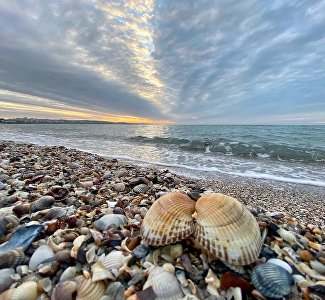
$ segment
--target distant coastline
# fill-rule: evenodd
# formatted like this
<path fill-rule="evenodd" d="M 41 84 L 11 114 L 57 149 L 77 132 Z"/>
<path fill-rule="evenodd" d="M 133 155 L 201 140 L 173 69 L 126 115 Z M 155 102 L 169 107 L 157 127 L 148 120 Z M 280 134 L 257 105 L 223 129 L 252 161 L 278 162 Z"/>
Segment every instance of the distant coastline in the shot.
<path fill-rule="evenodd" d="M 121 125 L 126 124 L 126 125 L 135 124 L 135 123 L 121 122 L 100 121 L 92 120 L 75 120 L 55 119 L 47 119 L 29 118 L 25 117 L 27 118 L 12 118 L 8 119 L 0 118 L 0 123 L 9 124 L 117 124 Z M 137 124 L 148 124 L 146 123 L 136 123 Z"/>

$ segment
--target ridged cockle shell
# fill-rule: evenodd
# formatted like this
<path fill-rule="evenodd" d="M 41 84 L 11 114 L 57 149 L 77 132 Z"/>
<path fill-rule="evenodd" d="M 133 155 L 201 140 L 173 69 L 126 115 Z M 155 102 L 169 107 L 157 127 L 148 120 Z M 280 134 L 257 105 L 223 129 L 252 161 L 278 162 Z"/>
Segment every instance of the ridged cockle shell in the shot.
<path fill-rule="evenodd" d="M 195 202 L 188 197 L 187 195 L 179 193 L 170 193 L 162 196 L 154 202 L 148 211 L 143 220 L 141 228 L 142 237 L 144 241 L 151 245 L 159 246 L 174 243 L 189 236 L 194 230 L 194 223 L 192 218 L 195 208 Z"/>
<path fill-rule="evenodd" d="M 259 227 L 254 217 L 244 205 L 234 198 L 222 194 L 212 193 L 199 198 L 195 205 L 197 216 L 197 222 L 195 228 L 195 236 L 202 247 L 212 254 L 231 265 L 245 265 L 253 263 L 257 258 L 259 254 L 261 246 L 261 237 Z"/>
<path fill-rule="evenodd" d="M 99 300 L 104 294 L 106 285 L 105 285 L 104 281 L 92 282 L 91 278 L 85 278 L 84 276 L 80 275 L 75 278 L 75 282 L 77 283 L 77 295 L 76 300 L 91 300 L 89 299 L 95 300 Z"/>

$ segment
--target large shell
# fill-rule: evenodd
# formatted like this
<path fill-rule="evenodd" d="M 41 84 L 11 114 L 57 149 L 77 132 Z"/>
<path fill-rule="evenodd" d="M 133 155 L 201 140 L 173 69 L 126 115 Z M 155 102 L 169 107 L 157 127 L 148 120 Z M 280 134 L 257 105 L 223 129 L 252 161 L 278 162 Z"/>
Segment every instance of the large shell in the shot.
<path fill-rule="evenodd" d="M 18 287 L 14 290 L 10 298 L 10 300 L 36 300 L 38 296 L 38 286 L 36 282 L 30 281 L 29 282 L 25 282 L 23 283 Z"/>
<path fill-rule="evenodd" d="M 36 249 L 31 258 L 29 262 L 29 268 L 33 271 L 35 271 L 39 265 L 43 263 L 52 262 L 54 258 L 54 253 L 52 249 L 48 246 L 47 245 L 43 245 Z"/>
<path fill-rule="evenodd" d="M 8 268 L 15 267 L 23 263 L 25 258 L 25 255 L 23 250 L 21 249 L 18 249 L 14 250 L 8 250 L 1 253 L 0 254 L 0 268 Z"/>
<path fill-rule="evenodd" d="M 199 243 L 209 252 L 231 265 L 245 265 L 253 263 L 257 258 L 259 254 L 262 242 L 259 227 L 254 217 L 245 206 L 235 199 L 231 197 L 222 194 L 212 193 L 201 197 L 196 203 L 197 221 L 195 228 L 195 236 Z"/>
<path fill-rule="evenodd" d="M 151 245 L 159 246 L 174 243 L 189 236 L 194 230 L 194 225 L 192 217 L 195 207 L 195 202 L 186 195 L 179 193 L 170 193 L 162 196 L 154 202 L 148 211 L 143 220 L 141 228 L 142 237 L 144 241 Z"/>
<path fill-rule="evenodd" d="M 102 217 L 93 223 L 94 227 L 101 231 L 104 231 L 109 229 L 110 228 L 116 228 L 125 225 L 127 222 L 127 220 L 125 216 L 124 215 L 116 214 L 109 214 Z"/>
<path fill-rule="evenodd" d="M 154 267 L 150 272 L 147 280 L 143 288 L 145 289 L 151 286 L 153 290 L 156 295 L 155 300 L 175 300 L 180 299 L 184 297 L 184 295 L 181 289 L 180 284 L 175 275 L 170 273 L 166 271 L 161 267 Z"/>
<path fill-rule="evenodd" d="M 293 279 L 291 275 L 283 268 L 279 266 L 270 263 L 268 264 L 257 265 L 253 270 L 251 277 L 252 282 L 256 289 L 264 295 L 264 296 L 272 298 L 281 298 L 286 296 L 290 293 L 291 289 L 291 285 L 293 284 Z"/>
<path fill-rule="evenodd" d="M 31 212 L 34 212 L 46 209 L 51 207 L 53 204 L 55 200 L 54 197 L 50 196 L 42 196 L 42 197 L 32 203 L 31 208 Z"/>
<path fill-rule="evenodd" d="M 77 295 L 76 300 L 90 300 L 88 299 L 96 300 L 100 299 L 104 294 L 105 290 L 105 283 L 102 281 L 96 282 L 92 282 L 91 278 L 86 279 L 84 276 L 80 275 L 75 278 L 75 280 L 77 284 Z"/>
<path fill-rule="evenodd" d="M 77 283 L 72 281 L 65 281 L 63 282 L 59 282 L 55 287 L 52 294 L 51 299 L 52 300 L 62 300 L 60 299 L 72 300 L 73 293 L 77 290 Z"/>

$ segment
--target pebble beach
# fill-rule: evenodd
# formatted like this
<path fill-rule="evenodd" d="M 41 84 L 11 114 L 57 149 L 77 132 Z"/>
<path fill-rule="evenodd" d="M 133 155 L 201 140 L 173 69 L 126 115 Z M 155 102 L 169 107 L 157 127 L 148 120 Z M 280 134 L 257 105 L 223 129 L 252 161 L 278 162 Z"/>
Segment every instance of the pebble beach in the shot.
<path fill-rule="evenodd" d="M 230 299 L 268 299 L 285 297 L 291 299 L 325 299 L 325 211 L 324 206 L 325 188 L 315 186 L 223 176 L 212 181 L 190 178 L 175 174 L 166 169 L 138 165 L 59 146 L 49 147 L 0 140 L 0 293 L 0 299 L 26 299 L 23 291 L 30 291 L 30 299 Z M 196 202 L 203 194 L 220 193 L 238 199 L 253 216 L 261 234 L 261 247 L 258 257 L 249 265 L 235 266 L 211 256 L 197 246 L 192 235 L 168 245 L 152 246 L 144 241 L 140 230 L 143 220 L 150 208 L 162 195 L 179 192 Z M 265 282 L 259 281 L 258 272 L 268 275 L 277 279 L 270 289 Z M 288 291 L 268 291 L 276 287 L 287 287 Z M 275 264 L 267 263 L 271 259 L 276 259 Z M 107 221 L 104 216 L 115 216 Z M 168 286 L 159 285 L 166 280 Z M 174 288 L 174 295 L 167 294 Z M 284 267 L 286 273 L 281 273 Z"/>

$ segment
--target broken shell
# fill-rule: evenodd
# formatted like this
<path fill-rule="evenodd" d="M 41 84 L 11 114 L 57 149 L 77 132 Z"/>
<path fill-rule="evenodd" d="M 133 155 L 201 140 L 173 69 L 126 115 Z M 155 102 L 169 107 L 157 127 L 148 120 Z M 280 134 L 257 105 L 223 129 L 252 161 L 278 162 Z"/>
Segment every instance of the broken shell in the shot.
<path fill-rule="evenodd" d="M 155 300 L 161 300 L 165 299 L 168 300 L 176 300 L 181 298 L 184 296 L 180 286 L 180 284 L 175 275 L 170 273 L 166 271 L 161 267 L 154 267 L 150 272 L 147 280 L 144 286 L 143 285 L 143 290 L 151 286 L 153 290 L 156 295 Z"/>
<path fill-rule="evenodd" d="M 304 250 L 300 252 L 300 257 L 302 261 L 307 262 L 308 262 L 314 259 L 314 258 L 311 252 L 307 250 Z"/>
<path fill-rule="evenodd" d="M 44 196 L 40 198 L 32 203 L 31 208 L 31 212 L 34 212 L 42 210 L 49 208 L 51 208 L 55 200 L 54 197 L 50 196 Z"/>
<path fill-rule="evenodd" d="M 254 217 L 246 207 L 237 200 L 231 197 L 222 194 L 212 193 L 203 196 L 197 201 L 195 206 L 197 214 L 197 222 L 195 228 L 195 236 L 199 243 L 210 253 L 232 265 L 245 265 L 253 263 L 258 257 L 261 247 L 261 238 L 259 226 Z"/>
<path fill-rule="evenodd" d="M 97 246 L 93 245 L 86 253 L 86 259 L 89 264 L 95 262 L 97 259 L 96 250 L 97 252 Z"/>
<path fill-rule="evenodd" d="M 0 268 L 6 268 L 15 267 L 23 263 L 25 258 L 25 255 L 23 250 L 19 248 L 20 249 L 12 250 L 8 250 L 1 253 L 0 254 Z"/>
<path fill-rule="evenodd" d="M 293 285 L 293 279 L 291 275 L 283 268 L 278 266 L 271 263 L 272 264 L 267 264 L 257 265 L 253 270 L 251 277 L 252 282 L 256 289 L 264 295 L 264 296 L 272 298 L 281 298 L 286 296 L 290 294 L 291 288 L 292 283 Z"/>
<path fill-rule="evenodd" d="M 99 230 L 102 231 L 108 230 L 110 228 L 116 228 L 127 224 L 127 220 L 125 216 L 120 214 L 109 214 L 102 217 L 93 223 L 94 227 Z"/>
<path fill-rule="evenodd" d="M 80 235 L 82 236 L 78 236 L 74 241 L 73 244 L 73 248 L 71 250 L 70 256 L 74 258 L 77 258 L 78 252 L 81 246 L 88 238 L 88 237 L 84 235 Z"/>
<path fill-rule="evenodd" d="M 30 212 L 31 204 L 29 203 L 27 204 L 20 204 L 15 206 L 12 211 L 13 211 L 13 212 L 17 217 L 21 218 L 23 215 L 31 213 Z"/>
<path fill-rule="evenodd" d="M 194 224 L 192 218 L 194 211 L 195 202 L 186 195 L 179 193 L 170 193 L 162 196 L 154 202 L 148 211 L 143 220 L 141 228 L 142 237 L 145 242 L 151 245 L 159 246 L 174 243 L 189 236 L 194 231 Z"/>
<path fill-rule="evenodd" d="M 325 265 L 318 261 L 312 260 L 314 261 L 310 261 L 310 265 L 312 268 L 314 270 L 321 274 L 325 274 Z"/>
<path fill-rule="evenodd" d="M 75 278 L 75 280 L 77 284 L 77 295 L 76 300 L 87 300 L 91 299 L 94 300 L 98 300 L 104 295 L 105 289 L 105 283 L 102 281 L 96 282 L 92 282 L 91 278 L 88 278 L 88 279 L 81 275 L 80 275 Z"/>
<path fill-rule="evenodd" d="M 92 278 L 92 282 L 95 282 L 107 279 L 114 280 L 115 280 L 115 278 L 111 272 L 107 269 L 102 261 L 99 261 L 92 266 L 92 274 L 93 272 Z"/>
<path fill-rule="evenodd" d="M 222 289 L 227 290 L 232 287 L 240 287 L 243 292 L 247 294 L 249 294 L 253 289 L 253 287 L 251 283 L 250 283 L 246 280 L 238 275 L 231 272 L 227 272 L 223 274 L 220 279 L 220 284 L 222 288 Z"/>
<path fill-rule="evenodd" d="M 33 271 L 35 271 L 39 265 L 43 263 L 52 262 L 54 257 L 54 253 L 52 249 L 48 246 L 47 245 L 43 245 L 36 249 L 31 258 L 30 257 L 29 268 Z"/>
<path fill-rule="evenodd" d="M 63 282 L 59 282 L 55 287 L 52 294 L 51 299 L 52 300 L 60 300 L 62 299 L 71 300 L 74 298 L 72 297 L 73 293 L 77 290 L 77 283 L 72 281 L 65 281 Z"/>

